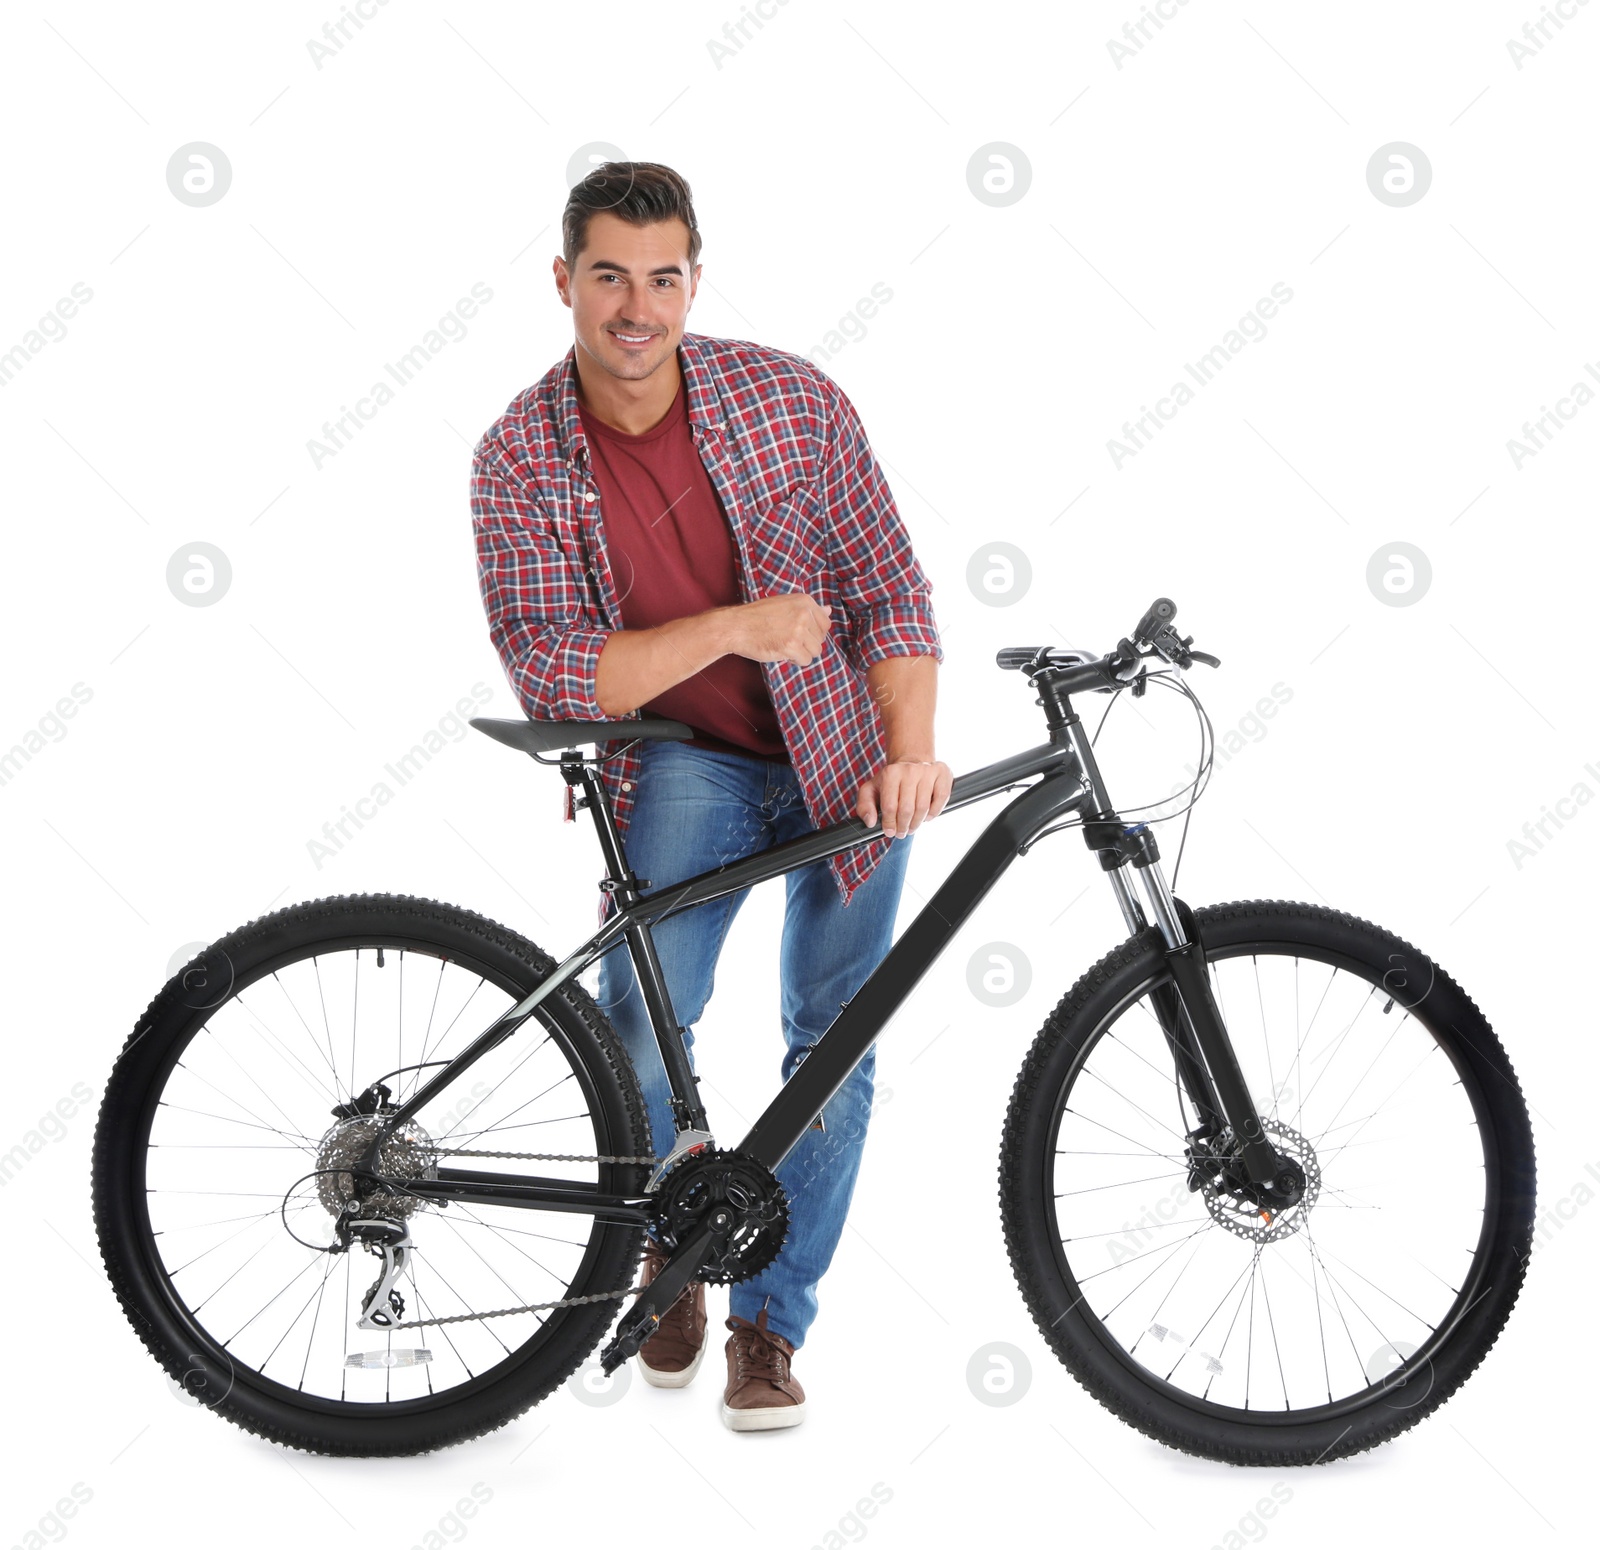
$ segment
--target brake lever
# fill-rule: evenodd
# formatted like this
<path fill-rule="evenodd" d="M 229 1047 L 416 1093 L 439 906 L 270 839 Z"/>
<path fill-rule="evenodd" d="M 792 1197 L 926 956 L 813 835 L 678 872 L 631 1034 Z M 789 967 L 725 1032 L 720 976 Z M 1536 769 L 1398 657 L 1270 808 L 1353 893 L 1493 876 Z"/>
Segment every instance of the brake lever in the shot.
<path fill-rule="evenodd" d="M 1164 660 L 1185 670 L 1191 667 L 1196 660 L 1214 667 L 1220 667 L 1220 660 L 1211 654 L 1191 649 L 1194 636 L 1180 637 L 1169 627 L 1157 633 L 1157 638 L 1152 641 L 1153 648 Z"/>

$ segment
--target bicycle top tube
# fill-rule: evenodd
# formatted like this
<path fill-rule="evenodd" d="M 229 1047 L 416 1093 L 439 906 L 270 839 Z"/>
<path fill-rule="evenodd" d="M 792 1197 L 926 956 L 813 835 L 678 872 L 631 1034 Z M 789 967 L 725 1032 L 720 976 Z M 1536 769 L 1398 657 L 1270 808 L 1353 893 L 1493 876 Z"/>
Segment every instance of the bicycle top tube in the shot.
<path fill-rule="evenodd" d="M 775 877 L 882 837 L 881 819 L 870 825 L 856 815 L 743 858 L 712 868 L 685 880 L 641 893 L 622 911 L 628 922 L 615 915 L 601 931 L 607 944 L 627 923 L 655 925 L 673 913 Z M 1065 741 L 1044 743 L 956 777 L 941 814 L 1010 789 L 1031 776 L 1077 766 L 1077 756 Z"/>

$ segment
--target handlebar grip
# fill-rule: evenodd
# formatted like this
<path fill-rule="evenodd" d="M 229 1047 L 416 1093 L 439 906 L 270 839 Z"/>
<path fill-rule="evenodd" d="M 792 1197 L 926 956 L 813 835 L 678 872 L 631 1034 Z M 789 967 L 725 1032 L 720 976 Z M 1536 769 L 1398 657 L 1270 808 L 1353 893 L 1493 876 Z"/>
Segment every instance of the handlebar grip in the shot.
<path fill-rule="evenodd" d="M 1144 641 L 1152 641 L 1155 633 L 1164 627 L 1170 625 L 1176 613 L 1176 607 L 1170 598 L 1158 597 L 1138 623 L 1134 633 L 1135 638 Z"/>

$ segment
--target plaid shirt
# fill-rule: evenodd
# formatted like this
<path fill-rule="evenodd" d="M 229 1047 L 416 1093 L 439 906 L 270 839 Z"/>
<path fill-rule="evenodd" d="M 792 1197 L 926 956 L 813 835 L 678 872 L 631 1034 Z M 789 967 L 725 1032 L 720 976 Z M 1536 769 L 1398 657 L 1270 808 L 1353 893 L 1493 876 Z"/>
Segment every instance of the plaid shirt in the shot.
<path fill-rule="evenodd" d="M 885 760 L 883 726 L 864 674 L 870 664 L 893 655 L 944 657 L 924 575 L 857 415 L 845 393 L 823 372 L 794 354 L 757 344 L 684 333 L 679 350 L 691 435 L 732 528 L 738 552 L 741 602 L 788 591 L 804 591 L 833 610 L 820 657 L 805 666 L 783 661 L 761 666 L 812 823 L 818 829 L 854 815 L 858 788 Z M 598 485 L 578 410 L 574 350 L 512 402 L 475 447 L 470 495 L 480 584 L 494 646 L 528 718 L 540 720 L 609 720 L 595 696 L 597 661 L 609 633 L 624 628 L 616 590 L 602 541 Z M 625 836 L 641 766 L 640 744 L 600 766 L 619 829 Z M 893 842 L 885 836 L 828 859 L 845 905 Z M 611 896 L 602 892 L 600 922 L 610 913 Z M 622 745 L 617 741 L 598 745 L 599 755 Z"/>

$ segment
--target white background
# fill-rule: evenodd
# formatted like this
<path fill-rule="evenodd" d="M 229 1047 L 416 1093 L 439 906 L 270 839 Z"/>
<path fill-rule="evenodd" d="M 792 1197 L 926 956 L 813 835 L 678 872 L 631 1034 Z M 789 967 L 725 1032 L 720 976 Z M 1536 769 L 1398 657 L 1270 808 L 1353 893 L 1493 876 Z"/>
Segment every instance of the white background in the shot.
<path fill-rule="evenodd" d="M 94 1099 L 4 1185 L 10 1545 L 78 1481 L 94 1495 L 67 1527 L 73 1543 L 116 1544 L 145 1524 L 170 1544 L 421 1543 L 475 1483 L 493 1493 L 467 1530 L 474 1543 L 621 1543 L 693 1530 L 804 1548 L 834 1532 L 887 1545 L 1021 1534 L 1146 1545 L 1430 1539 L 1573 1543 L 1586 1512 L 1598 1211 L 1570 1205 L 1593 1161 L 1594 1003 L 1583 982 L 1600 811 L 1589 803 L 1518 865 L 1507 844 L 1578 783 L 1600 792 L 1600 736 L 1592 694 L 1596 406 L 1519 467 L 1506 444 L 1599 361 L 1593 180 L 1600 5 L 1582 9 L 1518 68 L 1508 49 L 1536 5 L 1275 7 L 1192 0 L 1117 68 L 1108 46 L 1137 3 L 952 10 L 792 0 L 718 64 L 709 46 L 738 5 L 385 4 L 319 68 L 306 44 L 340 13 L 327 4 L 6 7 L 3 351 L 80 281 L 94 297 L 0 392 L 6 546 L 0 746 L 22 741 L 78 683 L 89 701 L 2 785 L 9 993 L 0 1150 L 82 1082 Z M 1178 890 L 1195 904 L 1256 896 L 1322 900 L 1398 930 L 1461 979 L 1506 1042 L 1533 1109 L 1548 1234 L 1508 1328 L 1484 1366 L 1441 1412 L 1379 1451 L 1311 1472 L 1249 1472 L 1189 1459 L 1142 1438 L 1086 1397 L 1039 1341 L 1011 1278 L 997 1222 L 996 1147 L 1012 1080 L 1045 1014 L 1122 927 L 1078 838 L 1059 835 L 1014 865 L 881 1039 L 879 1108 L 852 1216 L 797 1371 L 812 1400 L 798 1432 L 737 1438 L 718 1423 L 723 1301 L 713 1296 L 713 1353 L 694 1387 L 586 1407 L 563 1391 L 489 1439 L 410 1461 L 338 1461 L 280 1450 L 177 1400 L 119 1313 L 97 1261 L 86 1181 L 94 1110 L 116 1052 L 180 951 L 290 902 L 343 892 L 404 891 L 474 907 L 562 955 L 594 928 L 594 832 L 559 823 L 560 779 L 476 735 L 452 743 L 381 815 L 319 866 L 307 844 L 480 682 L 494 716 L 520 713 L 491 647 L 476 584 L 467 495 L 470 444 L 573 340 L 550 275 L 573 156 L 596 142 L 677 167 L 693 185 L 706 266 L 690 329 L 811 353 L 877 281 L 893 292 L 860 337 L 823 361 L 858 406 L 930 578 L 943 642 L 937 753 L 959 773 L 1041 740 L 1040 711 L 993 655 L 1013 643 L 1109 647 L 1160 593 L 1223 669 L 1192 674 L 1222 738 L 1279 682 L 1293 694 L 1259 737 L 1248 724 L 1194 816 Z M 730 1141 L 776 1086 L 778 885 L 765 885 L 738 916 L 696 1051 Z M 1169 793 L 1194 751 L 1186 707 L 1159 695 L 1107 726 L 1107 773 L 1124 805 Z M 320 470 L 306 444 L 478 282 L 494 292 L 467 332 Z M 1146 448 L 1117 467 L 1106 444 L 1280 281 L 1294 298 Z M 931 822 L 915 840 L 901 927 L 997 808 L 987 803 Z M 233 168 L 226 197 L 197 209 L 168 192 L 167 160 L 192 140 L 221 147 Z M 966 1388 L 968 1359 L 996 1341 L 1029 1353 L 1032 1385 L 1013 1406 L 982 1406 Z M 1393 140 L 1420 147 L 1433 169 L 1425 198 L 1394 208 L 1369 191 L 1368 159 Z M 185 606 L 166 583 L 170 559 L 200 541 L 227 555 L 232 583 L 210 607 Z M 968 162 L 991 141 L 1020 148 L 1032 171 L 1024 197 L 993 207 L 968 190 Z M 1400 541 L 1431 562 L 1427 593 L 1389 607 L 1366 584 L 1370 557 Z M 968 990 L 968 964 L 998 942 L 1031 972 L 1027 995 L 996 1011 Z M 1031 584 L 1002 600 L 968 586 L 969 566 L 1000 540 L 1027 555 Z M 1246 1517 L 1275 1482 L 1293 1494 L 1269 1525 Z M 859 1528 L 846 1515 L 879 1482 L 893 1497 Z"/>

